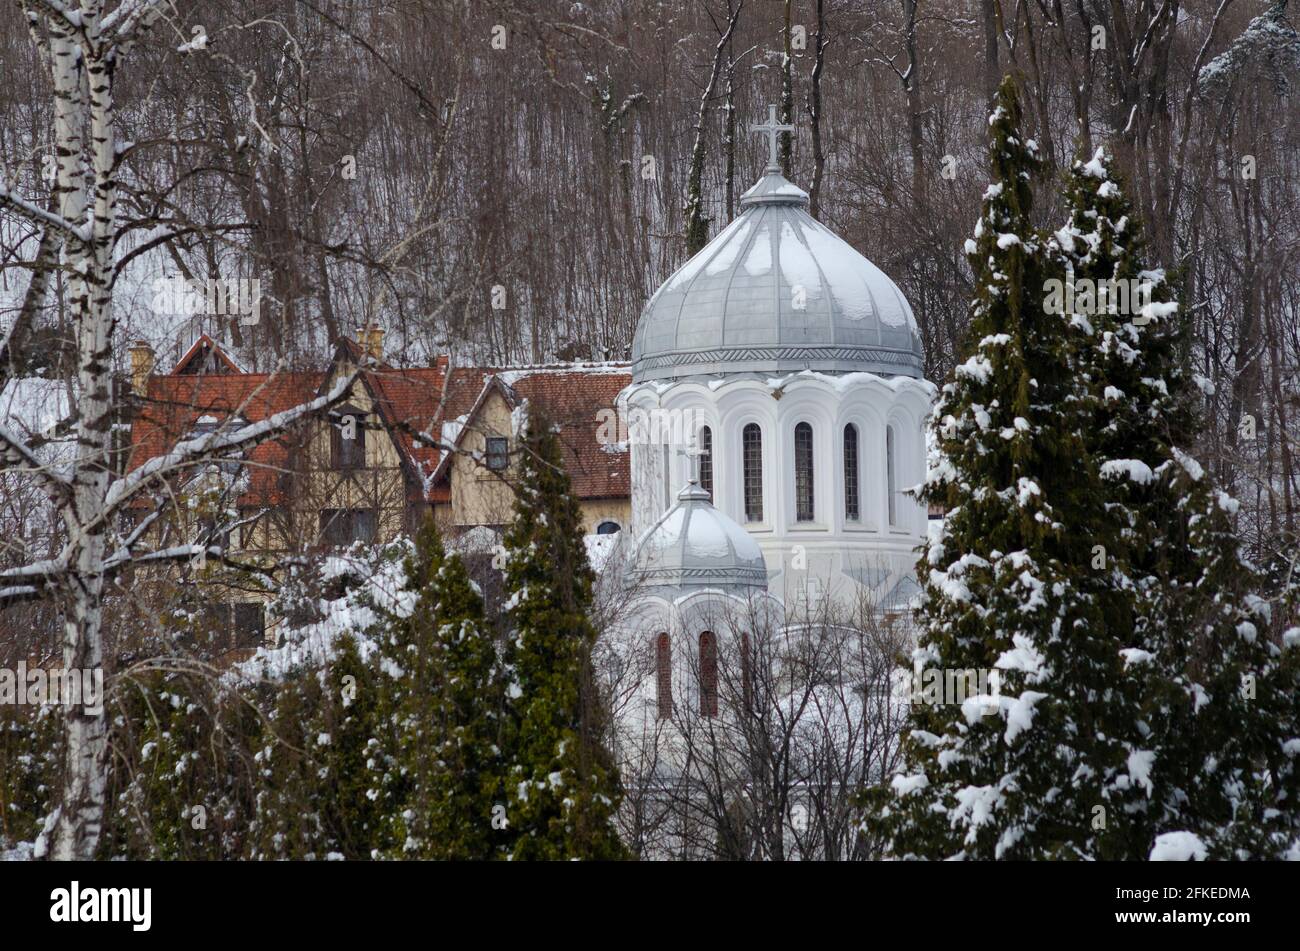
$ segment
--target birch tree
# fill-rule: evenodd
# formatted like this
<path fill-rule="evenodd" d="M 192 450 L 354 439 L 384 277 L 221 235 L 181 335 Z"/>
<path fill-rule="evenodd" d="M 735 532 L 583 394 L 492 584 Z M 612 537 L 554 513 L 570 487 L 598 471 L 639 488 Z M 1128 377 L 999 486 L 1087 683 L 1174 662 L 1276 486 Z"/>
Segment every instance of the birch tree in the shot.
<path fill-rule="evenodd" d="M 52 269 L 63 269 L 67 286 L 65 301 L 74 335 L 75 365 L 70 423 L 77 448 L 70 461 L 58 467 L 43 465 L 27 439 L 0 425 L 0 457 L 5 467 L 29 473 L 57 510 L 66 538 L 57 555 L 0 572 L 0 609 L 25 600 L 56 600 L 63 614 L 63 664 L 69 671 L 102 669 L 105 587 L 114 576 L 133 566 L 181 561 L 197 555 L 225 559 L 222 546 L 185 544 L 150 550 L 145 539 L 153 518 L 146 517 L 127 533 L 115 532 L 119 516 L 129 504 L 183 471 L 218 458 L 235 458 L 301 420 L 341 402 L 355 380 L 355 372 L 309 402 L 252 425 L 227 425 L 177 444 L 174 449 L 124 476 L 115 475 L 111 427 L 121 398 L 114 390 L 113 371 L 117 324 L 113 306 L 116 253 L 124 226 L 116 205 L 131 144 L 120 141 L 115 123 L 114 81 L 126 67 L 132 46 L 157 22 L 167 5 L 161 0 L 84 0 L 76 5 L 55 0 L 19 0 L 33 39 L 49 72 L 52 95 L 55 178 L 48 205 L 0 185 L 0 213 L 37 227 L 43 236 L 31 265 L 31 293 L 42 295 Z M 100 838 L 105 807 L 107 732 L 103 708 L 67 707 L 64 718 L 65 764 L 60 801 L 46 820 L 37 852 L 63 860 L 93 858 Z M 5 335 L 4 350 L 22 339 L 36 308 L 24 307 Z"/>

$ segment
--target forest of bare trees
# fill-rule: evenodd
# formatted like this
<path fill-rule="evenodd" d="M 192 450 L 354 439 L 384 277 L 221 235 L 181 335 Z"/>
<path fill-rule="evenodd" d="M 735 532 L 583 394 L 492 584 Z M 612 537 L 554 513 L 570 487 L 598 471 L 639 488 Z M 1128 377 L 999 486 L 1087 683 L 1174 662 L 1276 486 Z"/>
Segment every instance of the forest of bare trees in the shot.
<path fill-rule="evenodd" d="M 962 343 L 970 276 L 961 252 L 985 183 L 980 158 L 990 93 L 1006 71 L 1023 81 L 1028 120 L 1053 175 L 1081 148 L 1108 144 L 1141 203 L 1156 259 L 1179 280 L 1191 329 L 1189 360 L 1202 378 L 1209 418 L 1203 450 L 1249 510 L 1248 538 L 1263 549 L 1296 527 L 1294 446 L 1300 323 L 1297 319 L 1297 83 L 1300 47 L 1284 0 L 865 2 L 861 0 L 699 0 L 676 2 L 480 2 L 312 2 L 168 4 L 113 81 L 122 154 L 113 307 L 127 333 L 153 340 L 164 363 L 203 329 L 219 332 L 250 369 L 323 363 L 329 340 L 373 320 L 387 327 L 391 361 L 422 365 L 439 352 L 491 365 L 580 357 L 625 358 L 641 306 L 666 276 L 735 214 L 738 197 L 760 170 L 763 145 L 746 131 L 774 102 L 797 131 L 782 150 L 790 178 L 812 192 L 813 211 L 897 280 L 923 329 L 929 378 L 942 380 Z M 0 150 L 12 192 L 41 207 L 51 201 L 53 101 L 20 5 L 0 10 Z M 10 218 L 0 230 L 4 327 L 30 315 L 6 357 L 20 375 L 69 366 L 66 275 L 49 271 L 50 296 L 32 293 L 28 264 L 53 250 L 51 236 Z M 159 314 L 150 306 L 155 279 L 258 279 L 263 294 L 258 323 Z M 1046 225 L 1060 214 L 1047 200 L 1037 211 Z"/>

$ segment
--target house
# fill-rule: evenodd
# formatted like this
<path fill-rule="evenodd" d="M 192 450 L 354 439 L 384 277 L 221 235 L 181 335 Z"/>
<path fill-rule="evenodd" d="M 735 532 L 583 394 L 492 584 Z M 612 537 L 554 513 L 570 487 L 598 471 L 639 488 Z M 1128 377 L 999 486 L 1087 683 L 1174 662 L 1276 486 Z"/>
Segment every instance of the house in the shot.
<path fill-rule="evenodd" d="M 588 534 L 617 532 L 630 522 L 628 447 L 601 439 L 601 419 L 616 408 L 630 377 L 626 364 L 570 364 L 504 369 L 454 366 L 442 355 L 430 367 L 398 368 L 383 362 L 383 331 L 369 327 L 356 341 L 340 340 L 325 370 L 246 373 L 211 337 L 201 336 L 168 373 L 155 373 L 153 352 L 143 343 L 131 349 L 131 384 L 138 406 L 132 423 L 127 470 L 167 453 L 178 441 L 210 431 L 255 423 L 326 393 L 340 376 L 350 375 L 367 352 L 376 361 L 363 367 L 347 400 L 330 412 L 257 447 L 241 459 L 174 475 L 165 492 L 138 501 L 126 520 L 125 531 L 149 517 L 152 544 L 216 543 L 244 563 L 260 563 L 290 552 L 393 540 L 431 515 L 450 538 L 478 526 L 500 529 L 512 519 L 513 495 L 509 484 L 516 470 L 522 424 L 529 413 L 541 413 L 558 427 L 567 465 Z M 252 646 L 266 629 L 260 594 L 234 592 L 227 607 L 235 646 Z"/>

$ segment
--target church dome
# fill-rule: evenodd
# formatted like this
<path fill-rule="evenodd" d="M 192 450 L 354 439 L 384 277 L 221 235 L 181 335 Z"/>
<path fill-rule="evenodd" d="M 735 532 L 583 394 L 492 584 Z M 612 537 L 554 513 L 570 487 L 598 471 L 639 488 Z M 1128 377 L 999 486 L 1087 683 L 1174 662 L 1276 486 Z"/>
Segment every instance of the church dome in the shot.
<path fill-rule="evenodd" d="M 637 328 L 632 351 L 634 382 L 665 380 L 695 375 L 746 372 L 781 374 L 807 369 L 833 373 L 860 371 L 923 378 L 922 348 L 914 315 L 899 288 L 877 267 L 807 212 L 808 196 L 769 165 L 763 177 L 741 198 L 742 213 L 661 286 L 645 307 Z"/>
<path fill-rule="evenodd" d="M 695 482 L 691 482 L 679 493 L 677 504 L 671 508 L 638 540 L 634 557 L 628 570 L 630 582 L 652 588 L 670 587 L 679 590 L 702 587 L 730 590 L 752 588 L 766 591 L 768 579 L 765 561 L 757 542 L 737 523 L 710 503 L 708 493 Z"/>

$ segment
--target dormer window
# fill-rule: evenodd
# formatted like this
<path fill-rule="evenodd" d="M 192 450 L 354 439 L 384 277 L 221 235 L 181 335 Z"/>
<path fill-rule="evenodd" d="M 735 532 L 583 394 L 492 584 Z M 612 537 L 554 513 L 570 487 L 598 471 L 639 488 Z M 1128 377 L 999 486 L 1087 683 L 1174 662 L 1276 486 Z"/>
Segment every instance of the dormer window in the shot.
<path fill-rule="evenodd" d="M 193 438 L 209 435 L 215 431 L 219 425 L 219 421 L 215 416 L 209 415 L 203 415 L 196 420 L 192 432 Z"/>
<path fill-rule="evenodd" d="M 339 409 L 334 416 L 331 430 L 330 469 L 344 471 L 364 469 L 366 465 L 366 431 L 363 413 L 354 407 L 345 406 Z"/>
<path fill-rule="evenodd" d="M 488 469 L 492 471 L 504 471 L 508 466 L 509 459 L 508 444 L 508 439 L 504 437 L 488 436 L 486 440 L 486 464 Z"/>

